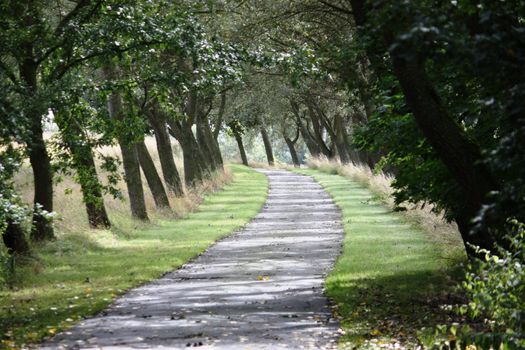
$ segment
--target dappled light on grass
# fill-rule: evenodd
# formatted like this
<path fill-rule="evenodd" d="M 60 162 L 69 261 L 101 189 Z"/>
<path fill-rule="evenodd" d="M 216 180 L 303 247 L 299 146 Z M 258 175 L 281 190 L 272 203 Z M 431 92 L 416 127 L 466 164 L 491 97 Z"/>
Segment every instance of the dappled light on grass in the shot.
<path fill-rule="evenodd" d="M 342 211 L 345 236 L 343 252 L 326 283 L 328 295 L 335 300 L 335 313 L 341 317 L 346 334 L 341 343 L 350 346 L 371 346 L 382 342 L 414 344 L 417 330 L 424 326 L 434 326 L 438 320 L 448 316 L 437 310 L 438 303 L 434 300 L 447 298 L 451 285 L 446 273 L 452 262 L 456 262 L 463 255 L 449 251 L 447 259 L 443 259 L 445 246 L 438 244 L 439 239 L 435 239 L 410 222 L 407 218 L 398 213 L 394 213 L 383 204 L 366 188 L 354 181 L 332 174 L 309 169 L 298 171 L 315 177 L 332 196 Z"/>
<path fill-rule="evenodd" d="M 267 190 L 267 181 L 265 176 L 242 166 L 233 165 L 234 181 L 221 191 L 206 197 L 195 212 L 187 214 L 181 219 L 161 219 L 148 225 L 140 224 L 138 229 L 132 231 L 133 221 L 126 222 L 122 230 L 94 231 L 64 235 L 37 250 L 36 256 L 19 269 L 17 273 L 18 280 L 15 289 L 0 292 L 0 327 L 2 338 L 20 345 L 35 342 L 43 337 L 50 336 L 71 325 L 82 318 L 94 314 L 107 306 L 115 296 L 134 286 L 158 277 L 164 273 L 178 267 L 207 248 L 210 244 L 239 228 L 256 215 L 265 201 Z"/>

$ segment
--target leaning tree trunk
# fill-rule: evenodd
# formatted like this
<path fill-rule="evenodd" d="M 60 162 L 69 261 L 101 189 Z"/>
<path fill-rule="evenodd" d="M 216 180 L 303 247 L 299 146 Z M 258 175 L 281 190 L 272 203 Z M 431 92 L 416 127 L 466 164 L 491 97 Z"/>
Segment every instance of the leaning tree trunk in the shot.
<path fill-rule="evenodd" d="M 242 162 L 243 165 L 247 166 L 249 165 L 242 138 L 242 136 L 239 131 L 238 131 L 234 129 L 233 132 L 235 138 L 238 146 Z"/>
<path fill-rule="evenodd" d="M 348 149 L 348 137 L 345 126 L 343 123 L 342 118 L 338 113 L 334 117 L 334 140 L 339 156 L 341 163 L 346 164 L 352 162 L 351 153 Z"/>
<path fill-rule="evenodd" d="M 308 126 L 305 126 L 300 115 L 299 108 L 298 104 L 294 101 L 290 101 L 291 107 L 296 119 L 296 124 L 309 152 L 312 157 L 316 158 L 321 155 L 321 150 L 315 141 L 310 134 L 308 130 Z"/>
<path fill-rule="evenodd" d="M 289 150 L 292 160 L 294 167 L 300 167 L 300 162 L 296 151 L 294 142 L 289 138 L 285 136 L 284 139 L 289 149 Z"/>
<path fill-rule="evenodd" d="M 207 164 L 209 164 L 210 168 L 212 172 L 220 169 L 221 167 L 219 160 L 215 156 L 213 149 L 213 145 L 211 144 L 213 137 L 212 135 L 210 139 L 206 132 L 204 123 L 208 124 L 206 118 L 198 112 L 196 118 L 196 139 L 203 156 Z"/>
<path fill-rule="evenodd" d="M 185 181 L 187 186 L 194 186 L 209 176 L 209 168 L 206 167 L 203 155 L 191 128 L 191 124 L 186 122 L 168 121 L 172 135 L 177 139 L 183 151 L 184 167 L 184 173 Z"/>
<path fill-rule="evenodd" d="M 24 232 L 20 224 L 8 221 L 5 231 L 2 236 L 3 241 L 7 249 L 9 254 L 25 255 L 30 252 L 30 248 L 25 236 Z"/>
<path fill-rule="evenodd" d="M 87 144 L 77 123 L 73 120 L 64 120 L 64 112 L 59 111 L 55 113 L 55 120 L 61 132 L 63 141 L 71 153 L 73 159 L 73 163 L 81 189 L 90 227 L 95 228 L 109 228 L 111 225 L 104 203 L 102 191 L 102 185 L 99 180 L 91 147 Z"/>
<path fill-rule="evenodd" d="M 176 197 L 180 197 L 184 196 L 183 185 L 174 160 L 170 137 L 167 129 L 165 116 L 164 116 L 155 109 L 148 114 L 148 120 L 149 120 L 154 132 L 158 154 L 164 179 L 167 185 L 168 190 L 173 193 Z"/>
<path fill-rule="evenodd" d="M 482 162 L 481 153 L 478 146 L 469 139 L 461 127 L 452 119 L 425 71 L 424 63 L 417 54 L 409 58 L 392 51 L 391 55 L 394 73 L 398 80 L 404 93 L 407 104 L 410 108 L 421 131 L 440 159 L 461 188 L 464 195 L 464 204 L 462 212 L 456 217 L 464 241 L 488 249 L 492 249 L 495 239 L 489 235 L 487 231 L 472 233 L 473 225 L 471 221 L 487 201 L 487 194 L 498 188 L 490 172 Z M 367 13 L 364 0 L 351 0 L 355 22 L 359 25 L 365 24 Z M 385 31 L 383 38 L 387 48 L 396 40 L 392 32 Z M 467 249 L 468 254 L 473 256 L 473 250 Z"/>
<path fill-rule="evenodd" d="M 208 146 L 217 165 L 217 170 L 224 170 L 224 163 L 219 145 L 219 144 L 212 131 L 210 125 L 205 118 L 202 124 L 202 133 L 208 144 Z"/>
<path fill-rule="evenodd" d="M 47 152 L 43 134 L 42 117 L 45 112 L 36 105 L 37 101 L 30 101 L 34 104 L 30 108 L 30 136 L 27 143 L 30 163 L 33 171 L 34 183 L 34 209 L 32 221 L 31 238 L 36 241 L 40 241 L 49 240 L 54 238 L 54 232 L 52 224 L 49 219 L 45 216 L 43 211 L 50 213 L 53 212 L 53 175 L 49 156 Z M 37 64 L 32 57 L 28 57 L 20 66 L 20 75 L 28 90 L 34 96 L 37 92 Z"/>
<path fill-rule="evenodd" d="M 309 102 L 307 105 L 308 112 L 314 133 L 312 136 L 312 138 L 318 146 L 323 155 L 330 159 L 334 157 L 334 154 L 332 146 L 328 147 L 323 137 L 323 129 L 322 124 L 320 118 L 317 114 L 312 105 Z M 308 128 L 305 129 L 309 134 Z"/>
<path fill-rule="evenodd" d="M 91 149 L 88 148 L 80 151 L 72 149 L 73 156 L 75 159 L 75 168 L 78 174 L 80 183 L 89 223 L 92 228 L 110 228 L 111 225 L 104 203 L 102 191 L 102 186 L 99 181 Z"/>
<path fill-rule="evenodd" d="M 318 145 L 317 144 L 313 139 L 307 129 L 305 125 L 299 119 L 298 124 L 298 125 L 300 132 L 300 133 L 307 147 L 310 154 L 315 158 L 319 157 L 322 153 Z"/>
<path fill-rule="evenodd" d="M 272 147 L 269 137 L 266 130 L 264 126 L 260 126 L 260 130 L 263 141 L 266 154 L 268 163 L 271 166 L 275 165 L 274 164 L 274 159 Z"/>
<path fill-rule="evenodd" d="M 157 208 L 170 208 L 169 200 L 161 179 L 158 173 L 154 163 L 144 142 L 144 141 L 136 143 L 137 151 L 140 165 L 142 169 L 154 199 Z"/>
<path fill-rule="evenodd" d="M 147 221 L 148 217 L 146 209 L 138 156 L 137 149 L 134 144 L 129 142 L 124 135 L 117 135 L 117 139 L 119 143 L 121 151 L 126 183 L 129 197 L 131 212 L 132 216 L 137 219 Z M 120 94 L 116 91 L 112 91 L 108 100 L 108 109 L 110 117 L 117 123 L 123 123 L 124 119 L 122 101 Z M 106 79 L 111 80 L 116 79 L 116 70 L 113 65 L 109 64 L 104 67 L 104 72 Z"/>

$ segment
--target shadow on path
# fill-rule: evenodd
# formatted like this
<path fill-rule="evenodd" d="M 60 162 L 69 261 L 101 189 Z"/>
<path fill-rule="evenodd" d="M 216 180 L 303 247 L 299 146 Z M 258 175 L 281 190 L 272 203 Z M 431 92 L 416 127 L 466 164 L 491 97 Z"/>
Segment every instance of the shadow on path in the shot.
<path fill-rule="evenodd" d="M 338 325 L 331 317 L 331 313 L 323 293 L 323 282 L 340 252 L 343 233 L 340 213 L 328 194 L 310 177 L 284 171 L 260 170 L 269 177 L 270 188 L 267 202 L 256 218 L 241 231 L 217 243 L 192 262 L 156 281 L 132 290 L 118 300 L 101 315 L 86 320 L 43 345 L 42 349 L 77 349 L 88 348 L 109 349 L 144 348 L 178 348 L 197 347 L 219 349 L 291 349 L 298 348 L 326 349 L 334 347 Z"/>

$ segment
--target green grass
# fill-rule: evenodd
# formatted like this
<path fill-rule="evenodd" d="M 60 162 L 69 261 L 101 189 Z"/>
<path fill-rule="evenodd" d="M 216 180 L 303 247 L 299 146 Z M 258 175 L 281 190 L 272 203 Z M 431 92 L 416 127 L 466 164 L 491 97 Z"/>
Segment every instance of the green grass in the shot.
<path fill-rule="evenodd" d="M 103 309 L 117 296 L 130 288 L 159 277 L 164 273 L 180 266 L 206 249 L 210 244 L 240 228 L 258 213 L 266 198 L 268 184 L 265 176 L 243 166 L 230 165 L 235 179 L 222 190 L 206 197 L 196 211 L 179 220 L 163 220 L 144 226 L 130 232 L 116 229 L 112 231 L 91 231 L 87 233 L 69 234 L 36 250 L 36 259 L 26 263 L 17 270 L 15 289 L 0 291 L 0 333 L 3 340 L 0 347 L 17 348 L 40 340 L 72 325 L 84 317 L 94 314 Z"/>
<path fill-rule="evenodd" d="M 345 234 L 343 252 L 326 281 L 327 294 L 335 303 L 335 312 L 340 316 L 342 326 L 346 333 L 341 339 L 340 345 L 344 348 L 372 348 L 383 343 L 399 342 L 413 345 L 418 330 L 422 327 L 432 327 L 448 316 L 439 310 L 438 305 L 446 300 L 450 287 L 454 284 L 450 279 L 454 264 L 461 260 L 461 247 L 457 247 L 459 254 L 451 254 L 444 252 L 445 247 L 411 223 L 401 214 L 393 212 L 380 202 L 363 186 L 342 176 L 326 173 L 317 170 L 305 169 L 297 172 L 313 176 L 331 195 L 336 203 L 342 211 Z M 451 256 L 459 257 L 451 260 Z"/>

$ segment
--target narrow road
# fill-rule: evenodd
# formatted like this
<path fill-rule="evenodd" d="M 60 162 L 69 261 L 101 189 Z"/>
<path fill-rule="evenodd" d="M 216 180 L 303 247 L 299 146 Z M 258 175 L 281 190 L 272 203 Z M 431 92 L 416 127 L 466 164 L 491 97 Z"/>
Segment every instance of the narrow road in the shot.
<path fill-rule="evenodd" d="M 269 178 L 270 187 L 267 203 L 255 219 L 239 232 L 215 244 L 195 260 L 155 281 L 130 291 L 119 299 L 103 314 L 84 321 L 67 332 L 57 335 L 51 342 L 44 344 L 43 349 L 71 349 L 94 348 L 98 349 L 167 348 L 173 349 L 193 347 L 220 349 L 331 349 L 336 341 L 338 324 L 333 320 L 323 292 L 323 282 L 340 252 L 343 233 L 339 210 L 325 191 L 312 178 L 285 171 L 262 170 Z"/>

